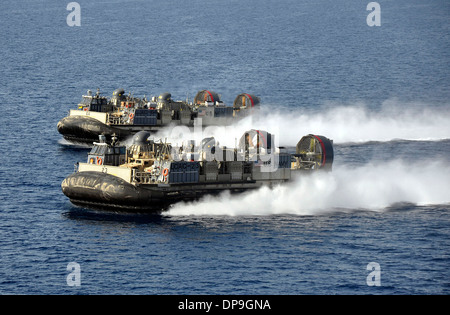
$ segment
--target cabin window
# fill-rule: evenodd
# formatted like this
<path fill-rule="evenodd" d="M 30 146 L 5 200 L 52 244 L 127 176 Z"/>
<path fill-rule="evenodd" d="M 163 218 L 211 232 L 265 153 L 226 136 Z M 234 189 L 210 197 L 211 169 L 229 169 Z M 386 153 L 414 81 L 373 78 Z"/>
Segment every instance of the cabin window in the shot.
<path fill-rule="evenodd" d="M 97 155 L 104 155 L 106 152 L 106 147 L 104 146 L 99 146 L 97 145 L 93 147 L 90 153 L 90 154 Z"/>
<path fill-rule="evenodd" d="M 86 97 L 84 98 L 83 98 L 81 103 L 84 105 L 89 105 L 91 100 L 90 98 Z"/>

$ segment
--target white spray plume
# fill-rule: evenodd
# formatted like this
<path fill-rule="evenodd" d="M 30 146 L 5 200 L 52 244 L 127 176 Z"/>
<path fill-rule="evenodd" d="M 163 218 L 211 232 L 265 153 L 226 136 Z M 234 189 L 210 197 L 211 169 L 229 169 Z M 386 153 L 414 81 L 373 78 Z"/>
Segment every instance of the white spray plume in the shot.
<path fill-rule="evenodd" d="M 371 110 L 362 102 L 348 105 L 336 104 L 330 102 L 320 107 L 320 113 L 300 108 L 282 108 L 277 111 L 276 106 L 265 106 L 258 115 L 248 117 L 237 122 L 231 126 L 221 127 L 210 127 L 202 132 L 194 134 L 182 127 L 174 128 L 166 128 L 151 136 L 155 139 L 166 138 L 173 143 L 181 143 L 186 140 L 194 139 L 198 141 L 205 137 L 214 136 L 223 145 L 233 148 L 245 131 L 252 129 L 259 129 L 267 131 L 275 135 L 276 144 L 287 146 L 295 146 L 302 136 L 312 133 L 325 136 L 331 139 L 336 143 L 379 141 L 390 141 L 395 139 L 412 140 L 441 140 L 450 138 L 450 106 L 442 107 L 429 107 L 424 104 L 412 103 L 401 103 L 395 100 L 386 100 L 378 111 Z M 270 107 L 270 112 L 266 109 Z"/>
<path fill-rule="evenodd" d="M 449 189 L 450 185 L 450 166 L 442 162 L 424 162 L 411 165 L 400 160 L 387 163 L 369 164 L 357 168 L 345 167 L 339 167 L 329 173 L 316 173 L 302 176 L 291 182 L 272 188 L 265 187 L 238 195 L 230 195 L 229 191 L 217 196 L 207 196 L 198 201 L 192 202 L 183 202 L 176 204 L 166 213 L 171 216 L 184 215 L 204 215 L 208 216 L 223 215 L 231 216 L 246 215 L 272 215 L 276 214 L 315 215 L 336 211 L 355 210 L 364 210 L 381 211 L 392 205 L 405 202 L 420 205 L 450 203 Z"/>
<path fill-rule="evenodd" d="M 421 205 L 450 203 L 450 166 L 443 162 L 423 161 L 414 164 L 400 160 L 382 163 L 376 162 L 357 167 L 341 165 L 334 167 L 332 173 L 315 173 L 271 189 L 266 187 L 239 195 L 230 195 L 227 191 L 219 196 L 207 196 L 196 202 L 175 204 L 169 211 L 168 215 L 265 215 L 280 214 L 311 215 L 346 209 L 382 210 L 394 204 L 405 202 Z M 218 128 L 213 135 L 224 145 L 231 146 L 247 129 L 261 129 L 274 133 L 281 145 L 294 146 L 302 136 L 311 133 L 323 135 L 332 139 L 336 143 L 378 141 L 389 141 L 394 139 L 417 140 L 438 140 L 450 138 L 450 109 L 446 107 L 428 107 L 423 104 L 402 104 L 395 100 L 385 101 L 378 111 L 371 111 L 362 103 L 345 106 L 330 103 L 318 113 L 299 109 L 285 109 L 258 117 L 247 118 L 230 127 Z"/>

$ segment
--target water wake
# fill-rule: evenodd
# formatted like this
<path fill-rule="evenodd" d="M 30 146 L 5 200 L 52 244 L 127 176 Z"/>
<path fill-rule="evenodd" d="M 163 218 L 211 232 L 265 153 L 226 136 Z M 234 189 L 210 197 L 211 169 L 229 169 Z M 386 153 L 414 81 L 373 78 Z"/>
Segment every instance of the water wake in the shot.
<path fill-rule="evenodd" d="M 231 195 L 227 191 L 219 196 L 208 196 L 196 202 L 176 204 L 168 211 L 167 215 L 226 215 L 230 216 L 247 215 L 269 215 L 282 214 L 305 215 L 316 215 L 336 211 L 345 211 L 362 210 L 381 211 L 392 205 L 405 202 L 420 205 L 450 203 L 450 197 L 447 190 L 450 185 L 450 167 L 442 162 L 424 162 L 411 165 L 399 160 L 387 163 L 369 164 L 357 168 L 341 167 L 330 173 L 319 173 L 302 176 L 292 182 L 272 188 L 264 187 L 256 191 L 249 192 L 239 195 Z"/>
<path fill-rule="evenodd" d="M 57 141 L 59 145 L 66 147 L 69 147 L 77 149 L 88 149 L 92 147 L 92 145 L 83 143 L 76 143 L 70 142 L 64 139 L 60 139 Z"/>
<path fill-rule="evenodd" d="M 344 105 L 330 103 L 323 106 L 317 114 L 301 109 L 283 110 L 267 115 L 263 114 L 261 118 L 251 122 L 260 127 L 279 134 L 281 145 L 295 145 L 301 136 L 310 133 L 323 135 L 333 139 L 335 143 L 382 141 L 389 141 L 397 139 L 410 140 L 441 140 L 450 138 L 450 111 L 448 107 L 444 108 L 429 107 L 422 104 L 402 104 L 392 99 L 384 102 L 379 110 L 371 110 L 363 103 Z"/>
<path fill-rule="evenodd" d="M 338 143 L 379 141 L 384 142 L 398 139 L 409 140 L 427 140 L 434 141 L 446 139 L 450 139 L 450 107 L 430 107 L 423 104 L 407 104 L 392 100 L 386 100 L 379 110 L 371 110 L 363 102 L 347 105 L 329 103 L 321 107 L 319 112 L 298 108 L 285 108 L 277 110 L 275 106 L 265 106 L 259 115 L 241 120 L 232 126 L 224 127 L 209 127 L 200 134 L 194 135 L 181 129 L 168 128 L 158 133 L 155 137 L 167 138 L 175 142 L 180 142 L 191 139 L 202 139 L 202 137 L 215 136 L 220 143 L 229 147 L 234 146 L 244 132 L 250 129 L 260 129 L 268 131 L 276 136 L 277 145 L 294 146 L 302 136 L 312 133 L 326 136 Z M 270 113 L 266 108 L 271 108 Z"/>

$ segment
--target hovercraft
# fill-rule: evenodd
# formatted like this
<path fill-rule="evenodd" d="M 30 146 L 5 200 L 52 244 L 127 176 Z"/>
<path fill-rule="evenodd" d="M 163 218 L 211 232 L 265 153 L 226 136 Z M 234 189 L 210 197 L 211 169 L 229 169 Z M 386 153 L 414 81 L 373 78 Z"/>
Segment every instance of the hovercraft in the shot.
<path fill-rule="evenodd" d="M 174 101 L 170 93 L 166 92 L 161 94 L 157 97 L 153 97 L 149 100 L 145 97 L 141 99 L 125 94 L 124 89 L 116 89 L 110 99 L 100 95 L 99 89 L 94 96 L 89 89 L 87 95 L 82 95 L 82 100 L 78 105 L 78 109 L 70 110 L 69 115 L 58 122 L 57 129 L 63 135 L 64 139 L 72 143 L 83 144 L 91 144 L 98 139 L 98 135 L 104 135 L 109 142 L 114 134 L 120 141 L 124 140 L 139 131 L 156 131 L 165 126 L 171 125 L 175 126 L 180 125 L 193 127 L 195 120 L 201 118 L 201 126 L 228 126 L 237 120 L 252 114 L 259 106 L 260 100 L 257 96 L 245 93 L 238 95 L 232 106 L 225 105 L 216 92 L 205 90 L 199 91 L 196 95 L 193 102 L 185 101 Z"/>
<path fill-rule="evenodd" d="M 292 180 L 296 175 L 323 170 L 330 171 L 333 163 L 333 142 L 324 136 L 308 135 L 301 138 L 296 147 L 295 153 L 287 153 L 286 149 L 274 147 L 274 135 L 262 130 L 249 130 L 242 135 L 238 145 L 234 148 L 220 147 L 214 137 L 205 138 L 198 145 L 192 140 L 177 148 L 166 142 L 149 140 L 149 132 L 141 131 L 134 135 L 131 143 L 128 147 L 117 145 L 114 138 L 111 144 L 107 143 L 104 136 L 100 136 L 100 142 L 96 142 L 90 152 L 86 163 L 78 163 L 75 172 L 64 179 L 61 186 L 63 192 L 73 204 L 105 208 L 143 211 L 148 212 L 160 212 L 169 205 L 181 201 L 196 200 L 203 196 L 217 194 L 226 190 L 232 193 L 239 193 L 266 185 L 270 186 Z"/>

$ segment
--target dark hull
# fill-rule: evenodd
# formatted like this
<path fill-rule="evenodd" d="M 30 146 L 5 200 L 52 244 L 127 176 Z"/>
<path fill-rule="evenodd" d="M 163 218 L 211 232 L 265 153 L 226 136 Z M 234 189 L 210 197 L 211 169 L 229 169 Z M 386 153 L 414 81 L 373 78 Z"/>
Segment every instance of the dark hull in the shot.
<path fill-rule="evenodd" d="M 57 125 L 58 132 L 69 142 L 77 144 L 84 144 L 91 145 L 99 140 L 99 135 L 105 135 L 107 142 L 111 142 L 112 137 L 114 134 L 118 141 L 124 141 L 129 137 L 140 131 L 157 131 L 172 124 L 175 126 L 181 123 L 178 121 L 171 121 L 171 123 L 164 125 L 110 125 L 103 123 L 98 120 L 88 116 L 67 116 L 59 121 Z M 224 121 L 216 120 L 208 123 L 203 121 L 203 126 L 206 127 L 210 125 L 228 125 L 237 120 L 235 117 L 231 120 Z M 185 126 L 189 128 L 193 128 L 193 122 Z"/>
<path fill-rule="evenodd" d="M 99 140 L 99 135 L 105 135 L 108 141 L 110 141 L 113 134 L 120 140 L 124 140 L 128 137 L 133 134 L 132 131 L 109 126 L 93 118 L 85 116 L 68 116 L 59 121 L 57 127 L 58 131 L 67 141 L 75 143 L 90 144 Z"/>
<path fill-rule="evenodd" d="M 61 186 L 63 192 L 70 200 L 73 204 L 91 206 L 97 208 L 101 208 L 130 211 L 139 211 L 157 213 L 163 211 L 171 204 L 181 201 L 188 201 L 197 200 L 203 196 L 208 195 L 215 195 L 227 190 L 233 193 L 240 193 L 249 190 L 259 188 L 259 184 L 253 181 L 236 183 L 211 183 L 191 184 L 167 186 L 162 187 L 154 185 L 145 185 L 135 186 L 118 177 L 104 173 L 94 172 L 78 172 L 69 176 L 63 181 Z"/>

